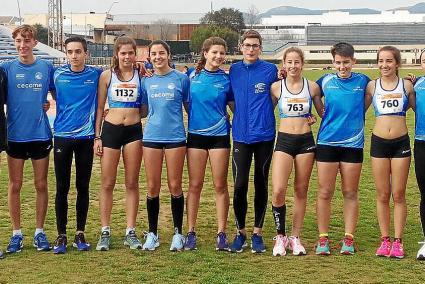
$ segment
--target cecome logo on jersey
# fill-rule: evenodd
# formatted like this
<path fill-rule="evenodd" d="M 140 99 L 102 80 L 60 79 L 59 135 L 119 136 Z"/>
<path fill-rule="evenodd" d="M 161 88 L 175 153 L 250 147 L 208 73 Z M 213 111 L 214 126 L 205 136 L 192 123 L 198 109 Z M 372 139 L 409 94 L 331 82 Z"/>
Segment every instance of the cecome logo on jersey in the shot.
<path fill-rule="evenodd" d="M 150 96 L 152 99 L 163 98 L 166 100 L 174 100 L 174 93 L 162 92 L 164 93 L 152 93 Z"/>
<path fill-rule="evenodd" d="M 15 86 L 19 89 L 33 89 L 34 91 L 38 91 L 42 89 L 43 85 L 39 83 L 21 83 L 23 84 L 18 84 Z"/>
<path fill-rule="evenodd" d="M 260 93 L 264 93 L 266 90 L 266 84 L 264 83 L 257 83 L 255 86 L 255 92 L 256 94 Z"/>
<path fill-rule="evenodd" d="M 40 72 L 36 72 L 35 77 L 37 80 L 41 80 L 43 78 L 43 74 Z"/>

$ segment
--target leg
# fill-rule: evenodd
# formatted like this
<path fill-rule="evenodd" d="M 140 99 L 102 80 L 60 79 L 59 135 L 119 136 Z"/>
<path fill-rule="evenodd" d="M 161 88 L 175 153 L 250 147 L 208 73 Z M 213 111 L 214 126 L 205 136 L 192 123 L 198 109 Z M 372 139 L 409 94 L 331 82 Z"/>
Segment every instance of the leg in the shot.
<path fill-rule="evenodd" d="M 248 205 L 247 204 L 247 197 L 249 178 L 250 170 L 252 159 L 253 152 L 250 145 L 242 143 L 234 142 L 233 147 L 232 168 L 234 183 L 234 191 L 233 204 L 235 217 L 236 227 L 242 234 L 246 235 L 245 224 L 246 214 Z"/>
<path fill-rule="evenodd" d="M 113 200 L 113 191 L 115 186 L 117 173 L 117 169 L 120 157 L 120 150 L 106 147 L 103 147 L 103 155 L 101 158 L 101 189 L 99 199 L 100 206 L 101 224 L 102 227 L 109 226 L 112 208 Z"/>
<path fill-rule="evenodd" d="M 415 140 L 414 152 L 415 160 L 415 172 L 421 198 L 420 203 L 420 215 L 423 233 L 425 239 L 425 142 L 423 141 Z"/>
<path fill-rule="evenodd" d="M 294 198 L 294 208 L 292 230 L 291 236 L 300 236 L 301 231 L 303 224 L 306 209 L 307 201 L 307 194 L 309 186 L 309 183 L 314 161 L 315 153 L 307 153 L 305 154 L 301 154 L 296 156 L 295 161 L 295 175 Z"/>
<path fill-rule="evenodd" d="M 386 158 L 377 158 L 371 157 L 372 165 L 372 170 L 374 178 L 376 188 L 377 200 L 377 214 L 381 235 L 381 236 L 386 237 L 390 236 L 390 208 L 389 203 L 391 195 L 390 172 L 391 174 L 391 163 L 390 159 Z"/>
<path fill-rule="evenodd" d="M 77 232 L 84 232 L 86 223 L 89 205 L 89 186 L 91 177 L 93 161 L 93 140 L 84 139 L 78 143 L 78 147 L 74 148 L 75 154 L 76 182 L 77 195 L 76 204 Z"/>
<path fill-rule="evenodd" d="M 229 196 L 227 180 L 228 174 L 229 161 L 230 149 L 212 149 L 209 151 L 210 163 L 212 172 L 213 182 L 215 190 L 216 203 L 217 221 L 218 229 L 217 233 L 224 232 L 226 231 L 228 214 L 230 201 L 229 200 Z"/>
<path fill-rule="evenodd" d="M 317 219 L 319 234 L 328 234 L 331 212 L 331 202 L 335 189 L 336 177 L 338 172 L 339 166 L 339 162 L 317 162 L 318 184 L 318 188 L 316 210 Z"/>
<path fill-rule="evenodd" d="M 139 204 L 139 176 L 140 170 L 143 151 L 142 144 L 140 140 L 138 140 L 125 145 L 123 149 L 123 158 L 125 170 L 126 203 L 127 228 L 135 228 Z"/>
<path fill-rule="evenodd" d="M 8 162 L 9 180 L 8 193 L 8 202 L 9 212 L 12 224 L 12 230 L 18 230 L 21 228 L 20 209 L 20 192 L 22 187 L 23 175 L 23 168 L 25 160 L 12 158 L 11 156 L 7 156 Z"/>
<path fill-rule="evenodd" d="M 355 231 L 357 224 L 359 212 L 359 208 L 358 191 L 360 176 L 361 175 L 362 163 L 351 163 L 341 162 L 340 165 L 341 172 L 342 190 L 344 201 L 344 213 L 345 233 L 353 235 Z"/>
<path fill-rule="evenodd" d="M 68 218 L 68 195 L 70 187 L 71 170 L 73 151 L 73 141 L 61 138 L 56 137 L 54 145 L 54 162 L 56 182 L 55 213 L 56 211 L 56 222 L 58 234 L 66 234 L 66 229 Z M 76 179 L 78 182 L 78 174 Z"/>
<path fill-rule="evenodd" d="M 391 159 L 391 185 L 392 193 L 394 204 L 394 220 L 395 238 L 402 238 L 406 222 L 407 212 L 406 200 L 405 195 L 407 182 L 409 171 L 411 157 L 407 157 L 405 158 L 395 158 Z"/>
<path fill-rule="evenodd" d="M 187 195 L 186 203 L 187 217 L 188 227 L 188 231 L 195 231 L 196 222 L 200 200 L 201 191 L 202 191 L 205 173 L 206 163 L 208 158 L 208 154 L 207 150 L 201 149 L 191 148 L 187 148 L 187 160 L 189 179 L 189 187 Z"/>
<path fill-rule="evenodd" d="M 36 200 L 36 228 L 43 228 L 47 210 L 48 202 L 48 189 L 47 178 L 49 162 L 49 156 L 41 159 L 32 160 L 33 169 L 34 173 L 34 183 L 37 195 Z"/>

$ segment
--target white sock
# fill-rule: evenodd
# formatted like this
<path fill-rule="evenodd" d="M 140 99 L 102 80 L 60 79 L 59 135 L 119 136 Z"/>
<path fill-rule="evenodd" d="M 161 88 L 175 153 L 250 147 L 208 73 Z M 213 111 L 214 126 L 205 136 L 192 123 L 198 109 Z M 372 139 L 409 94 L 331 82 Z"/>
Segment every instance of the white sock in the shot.
<path fill-rule="evenodd" d="M 17 229 L 19 230 L 13 230 L 12 235 L 13 233 L 13 236 L 17 235 L 21 235 L 22 237 L 22 233 L 21 229 Z"/>
<path fill-rule="evenodd" d="M 42 228 L 36 228 L 35 231 L 34 236 L 35 236 L 40 233 L 44 233 L 44 229 Z"/>
<path fill-rule="evenodd" d="M 110 234 L 111 232 L 111 230 L 109 226 L 105 226 L 101 228 L 101 231 L 102 233 L 106 231 L 107 232 Z"/>
<path fill-rule="evenodd" d="M 130 231 L 135 231 L 135 228 L 128 228 L 130 227 L 126 228 L 126 235 L 128 235 Z"/>

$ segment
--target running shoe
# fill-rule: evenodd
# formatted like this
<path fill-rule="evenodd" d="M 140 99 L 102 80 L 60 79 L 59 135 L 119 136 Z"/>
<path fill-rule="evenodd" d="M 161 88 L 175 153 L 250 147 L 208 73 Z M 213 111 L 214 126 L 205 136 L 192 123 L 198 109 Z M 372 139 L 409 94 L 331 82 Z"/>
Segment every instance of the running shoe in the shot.
<path fill-rule="evenodd" d="M 104 231 L 102 232 L 96 247 L 96 250 L 101 251 L 108 251 L 110 247 L 110 241 L 111 237 L 109 232 L 108 231 Z"/>
<path fill-rule="evenodd" d="M 125 236 L 124 241 L 124 245 L 128 246 L 131 249 L 142 249 L 143 246 L 139 239 L 138 239 L 136 234 L 134 230 L 130 230 L 128 234 Z"/>
<path fill-rule="evenodd" d="M 56 239 L 53 248 L 53 253 L 56 254 L 65 254 L 67 250 L 67 239 L 66 235 L 62 234 L 60 234 Z"/>
<path fill-rule="evenodd" d="M 145 233 L 144 239 L 145 237 L 145 242 L 143 245 L 142 249 L 145 250 L 153 251 L 158 247 L 159 247 L 159 237 L 152 232 L 148 232 L 150 233 Z"/>
<path fill-rule="evenodd" d="M 389 256 L 392 258 L 396 258 L 400 259 L 404 258 L 404 251 L 403 244 L 400 239 L 395 239 L 392 244 L 392 245 Z"/>
<path fill-rule="evenodd" d="M 348 236 L 345 236 L 344 239 L 341 240 L 341 248 L 340 253 L 344 255 L 354 255 L 355 251 L 354 243 L 354 239 Z"/>
<path fill-rule="evenodd" d="M 286 254 L 286 248 L 288 240 L 289 239 L 285 236 L 279 234 L 273 238 L 274 242 L 273 252 L 273 256 L 285 256 Z"/>
<path fill-rule="evenodd" d="M 75 249 L 76 247 L 78 251 L 86 251 L 90 250 L 91 245 L 90 244 L 86 242 L 84 233 L 80 232 L 81 233 L 76 234 L 74 239 L 73 246 Z"/>
<path fill-rule="evenodd" d="M 421 242 L 418 243 L 422 245 L 417 254 L 417 260 L 425 260 L 425 241 Z"/>
<path fill-rule="evenodd" d="M 7 253 L 12 253 L 21 252 L 21 250 L 23 247 L 23 236 L 20 234 L 16 235 L 13 235 L 10 239 L 9 243 L 6 250 Z"/>
<path fill-rule="evenodd" d="M 170 247 L 170 251 L 182 251 L 184 248 L 185 241 L 185 237 L 182 234 L 178 233 L 177 229 L 176 229 L 172 239 L 172 242 Z"/>
<path fill-rule="evenodd" d="M 246 238 L 247 237 L 239 232 L 238 232 L 235 237 L 232 244 L 230 246 L 230 251 L 233 252 L 241 253 L 246 246 L 247 248 Z"/>
<path fill-rule="evenodd" d="M 304 246 L 302 245 L 299 237 L 297 236 L 291 236 L 288 238 L 287 247 L 290 251 L 291 250 L 293 255 L 299 256 L 306 255 L 306 251 Z"/>
<path fill-rule="evenodd" d="M 330 255 L 331 253 L 329 244 L 329 240 L 328 237 L 320 237 L 317 243 L 316 244 L 316 249 L 315 251 L 316 255 Z"/>
<path fill-rule="evenodd" d="M 260 235 L 256 233 L 254 233 L 251 238 L 251 248 L 252 253 L 262 253 L 266 251 L 266 248 L 264 244 L 263 237 Z"/>
<path fill-rule="evenodd" d="M 220 232 L 217 234 L 216 243 L 216 251 L 229 251 L 229 247 L 227 237 L 225 233 L 224 232 Z"/>
<path fill-rule="evenodd" d="M 33 246 L 37 248 L 38 251 L 48 251 L 52 248 L 51 247 L 47 239 L 47 237 L 45 233 L 44 232 L 40 232 L 34 237 L 33 242 Z"/>
<path fill-rule="evenodd" d="M 197 238 L 196 237 L 196 233 L 192 231 L 188 233 L 187 232 L 186 240 L 184 245 L 184 249 L 187 250 L 195 250 L 197 249 L 196 242 Z"/>
<path fill-rule="evenodd" d="M 376 250 L 376 256 L 384 257 L 388 257 L 390 256 L 391 246 L 391 242 L 390 238 L 386 237 L 382 237 L 384 238 L 381 238 L 381 243 L 380 247 Z"/>
<path fill-rule="evenodd" d="M 5 255 L 4 255 L 3 251 L 0 250 L 0 259 L 4 259 Z"/>

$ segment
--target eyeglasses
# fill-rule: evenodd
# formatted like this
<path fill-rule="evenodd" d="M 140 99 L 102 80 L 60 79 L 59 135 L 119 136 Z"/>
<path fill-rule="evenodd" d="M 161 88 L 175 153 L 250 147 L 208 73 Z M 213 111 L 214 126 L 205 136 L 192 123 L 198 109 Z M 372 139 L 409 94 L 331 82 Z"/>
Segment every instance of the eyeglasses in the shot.
<path fill-rule="evenodd" d="M 242 47 L 246 50 L 250 50 L 252 48 L 253 50 L 257 50 L 262 46 L 258 44 L 242 44 Z"/>

